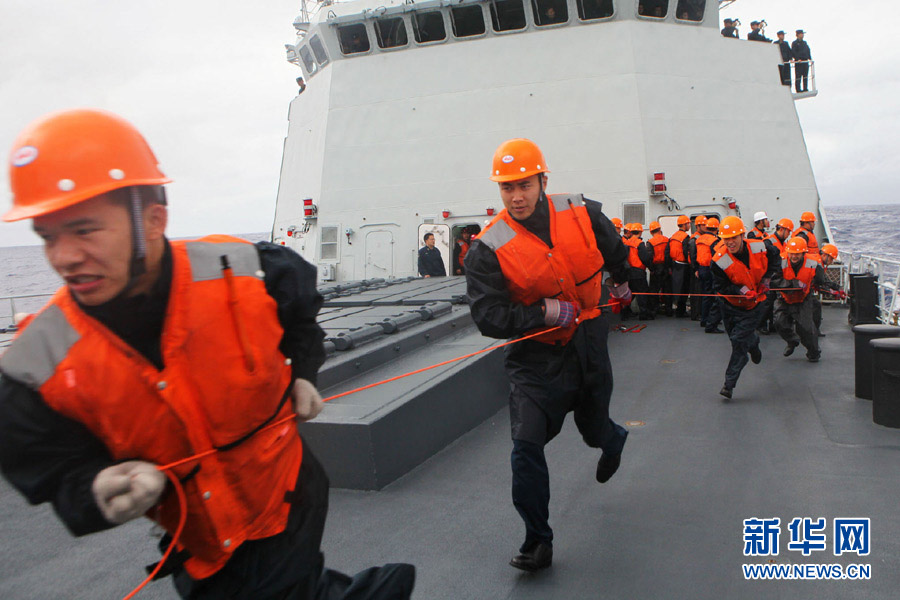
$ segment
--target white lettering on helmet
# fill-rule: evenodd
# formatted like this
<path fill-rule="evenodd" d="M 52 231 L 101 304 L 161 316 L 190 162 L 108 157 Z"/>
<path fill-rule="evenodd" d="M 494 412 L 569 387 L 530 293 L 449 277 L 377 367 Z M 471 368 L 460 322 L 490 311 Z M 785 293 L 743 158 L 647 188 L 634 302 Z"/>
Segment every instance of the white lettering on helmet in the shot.
<path fill-rule="evenodd" d="M 15 151 L 12 156 L 11 161 L 12 166 L 21 167 L 33 162 L 38 157 L 38 149 L 32 146 L 23 146 Z"/>

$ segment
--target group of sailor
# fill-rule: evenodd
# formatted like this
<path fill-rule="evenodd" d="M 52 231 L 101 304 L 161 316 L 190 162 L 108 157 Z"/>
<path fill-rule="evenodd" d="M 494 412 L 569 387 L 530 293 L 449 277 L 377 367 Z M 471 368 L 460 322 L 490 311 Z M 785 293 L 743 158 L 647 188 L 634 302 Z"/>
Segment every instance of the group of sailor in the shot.
<path fill-rule="evenodd" d="M 662 234 L 660 222 L 650 222 L 650 239 L 642 241 L 643 226 L 638 223 L 623 224 L 617 217 L 612 220 L 629 250 L 628 283 L 635 294 L 639 319 L 655 319 L 656 315 L 688 317 L 700 322 L 706 333 L 724 333 L 718 326 L 723 322 L 735 348 L 721 395 L 730 397 L 746 358 L 759 363 L 758 333 L 768 334 L 776 330 L 788 344 L 783 355 L 789 357 L 800 343 L 806 348 L 808 361 L 817 362 L 820 356 L 818 338 L 825 335 L 820 330 L 822 317 L 821 302 L 813 290 L 828 291 L 840 297 L 844 295 L 840 286 L 827 278 L 824 269 L 838 258 L 838 248 L 828 243 L 820 249 L 814 231 L 816 216 L 811 212 L 803 212 L 798 229 L 788 217 L 779 220 L 773 233 L 769 233 L 770 221 L 765 211 L 754 214 L 754 228 L 747 233 L 740 218 L 732 216 L 722 219 L 700 215 L 694 219 L 695 231 L 690 233 L 691 219 L 683 214 L 677 218 L 678 230 L 669 238 Z M 635 314 L 627 307 L 622 314 L 624 320 Z M 766 265 L 763 256 L 771 258 Z"/>
<path fill-rule="evenodd" d="M 808 92 L 808 77 L 810 68 L 811 52 L 808 43 L 804 40 L 805 30 L 797 29 L 795 33 L 796 39 L 790 45 L 785 39 L 785 31 L 777 31 L 777 40 L 773 40 L 765 36 L 765 21 L 751 21 L 751 32 L 747 34 L 747 40 L 778 44 L 781 55 L 782 62 L 779 66 L 782 84 L 787 86 L 791 85 L 791 66 L 793 62 L 795 69 L 796 93 Z M 740 21 L 726 18 L 721 32 L 723 37 L 734 38 L 739 38 L 738 28 Z"/>

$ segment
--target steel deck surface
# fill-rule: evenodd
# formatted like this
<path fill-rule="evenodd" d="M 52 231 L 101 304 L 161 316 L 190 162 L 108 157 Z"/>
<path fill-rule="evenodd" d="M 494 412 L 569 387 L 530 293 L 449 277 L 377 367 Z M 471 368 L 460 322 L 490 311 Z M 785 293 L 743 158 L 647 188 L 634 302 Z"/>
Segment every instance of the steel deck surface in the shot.
<path fill-rule="evenodd" d="M 610 346 L 616 381 L 611 413 L 618 422 L 641 421 L 643 426 L 632 425 L 619 472 L 605 485 L 593 480 L 598 453 L 583 444 L 571 420 L 546 448 L 551 475 L 551 523 L 555 531 L 553 568 L 531 576 L 506 565 L 523 539 L 524 530 L 509 497 L 509 422 L 505 409 L 378 493 L 333 489 L 323 548 L 328 567 L 351 573 L 384 562 L 412 562 L 419 569 L 415 598 L 481 599 L 680 598 L 895 598 L 900 585 L 900 519 L 894 502 L 900 495 L 900 432 L 871 423 L 871 402 L 854 398 L 852 335 L 846 323 L 846 309 L 826 307 L 821 363 L 807 363 L 800 348 L 789 360 L 780 356 L 785 344 L 776 336 L 762 337 L 763 364 L 747 366 L 730 403 L 718 396 L 730 347 L 727 336 L 704 334 L 695 322 L 659 318 L 638 334 L 610 333 Z M 47 506 L 32 508 L 4 482 L 0 482 L 0 598 L 120 598 L 143 578 L 143 567 L 158 558 L 146 520 L 80 539 L 72 539 Z M 870 581 L 744 581 L 741 564 L 766 564 L 769 559 L 743 556 L 743 519 L 781 518 L 780 554 L 770 558 L 776 564 L 871 564 Z M 871 517 L 871 555 L 834 557 L 831 521 L 841 517 Z M 787 524 L 794 517 L 827 518 L 827 550 L 807 556 L 789 549 Z M 138 598 L 175 598 L 170 581 L 152 583 Z"/>

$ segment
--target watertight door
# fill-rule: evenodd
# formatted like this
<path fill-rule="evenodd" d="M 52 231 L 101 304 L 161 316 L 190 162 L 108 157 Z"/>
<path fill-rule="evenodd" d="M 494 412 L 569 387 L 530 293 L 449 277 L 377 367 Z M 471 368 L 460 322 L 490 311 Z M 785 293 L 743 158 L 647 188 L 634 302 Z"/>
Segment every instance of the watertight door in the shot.
<path fill-rule="evenodd" d="M 393 237 L 391 231 L 371 231 L 366 234 L 366 252 L 365 279 L 378 278 L 387 278 L 393 276 Z"/>

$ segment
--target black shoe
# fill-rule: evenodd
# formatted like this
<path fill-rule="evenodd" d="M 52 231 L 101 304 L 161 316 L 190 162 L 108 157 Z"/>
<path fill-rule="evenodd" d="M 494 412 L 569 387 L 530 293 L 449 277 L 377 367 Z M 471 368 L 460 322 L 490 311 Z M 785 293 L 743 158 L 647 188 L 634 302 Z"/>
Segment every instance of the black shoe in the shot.
<path fill-rule="evenodd" d="M 732 399 L 732 388 L 726 387 L 728 386 L 723 386 L 719 393 L 724 397 L 728 399 Z"/>
<path fill-rule="evenodd" d="M 642 315 L 641 315 L 639 320 L 655 320 L 655 315 L 652 315 L 654 314 L 648 312 Z"/>
<path fill-rule="evenodd" d="M 749 353 L 751 361 L 755 364 L 760 364 L 762 357 L 761 348 L 757 345 L 750 349 Z"/>
<path fill-rule="evenodd" d="M 621 453 L 616 455 L 612 456 L 604 452 L 601 456 L 598 462 L 596 472 L 596 478 L 599 483 L 604 483 L 612 477 L 620 466 L 621 458 Z"/>
<path fill-rule="evenodd" d="M 787 347 L 786 348 L 783 353 L 784 356 L 787 357 L 791 356 L 796 348 L 799 344 L 800 343 L 794 342 L 789 342 Z"/>
<path fill-rule="evenodd" d="M 707 328 L 705 329 L 705 333 L 712 334 L 719 334 L 726 333 L 721 329 L 717 327 L 712 327 L 714 328 Z"/>
<path fill-rule="evenodd" d="M 706 328 L 706 321 L 705 321 L 701 319 L 700 322 L 700 326 L 704 328 Z"/>
<path fill-rule="evenodd" d="M 670 310 L 664 313 L 666 317 L 671 317 L 675 316 L 675 312 Z"/>
<path fill-rule="evenodd" d="M 807 358 L 809 362 L 819 362 L 820 358 L 820 353 L 817 353 L 813 355 L 807 354 Z"/>
<path fill-rule="evenodd" d="M 519 554 L 511 559 L 509 563 L 513 567 L 530 572 L 534 572 L 551 566 L 552 562 L 552 547 L 540 541 L 533 549 Z"/>
<path fill-rule="evenodd" d="M 675 316 L 675 318 L 686 318 L 689 316 L 685 313 L 680 313 L 676 312 L 674 316 Z"/>
<path fill-rule="evenodd" d="M 820 331 L 819 333 L 818 331 L 818 337 L 826 337 L 826 335 L 825 333 Z"/>
<path fill-rule="evenodd" d="M 760 335 L 769 335 L 773 332 L 767 327 L 762 327 L 757 330 Z"/>

